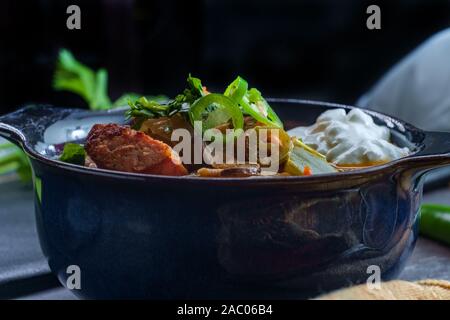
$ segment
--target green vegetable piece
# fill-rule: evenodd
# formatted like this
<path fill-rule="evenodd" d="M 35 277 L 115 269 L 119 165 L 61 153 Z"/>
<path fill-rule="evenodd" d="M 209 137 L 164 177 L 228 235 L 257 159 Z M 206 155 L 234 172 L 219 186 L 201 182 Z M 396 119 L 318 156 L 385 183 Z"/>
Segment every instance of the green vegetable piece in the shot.
<path fill-rule="evenodd" d="M 92 101 L 89 104 L 91 109 L 93 110 L 110 109 L 112 106 L 110 99 L 107 92 L 108 90 L 108 72 L 104 69 L 99 69 L 96 74 L 95 80 L 96 82 L 95 84 Z"/>
<path fill-rule="evenodd" d="M 312 174 L 317 174 L 332 173 L 337 172 L 337 169 L 328 163 L 323 157 L 319 156 L 316 152 L 312 152 L 308 149 L 303 147 L 302 142 L 301 144 L 298 140 L 294 140 L 294 146 L 292 150 L 289 155 L 289 157 L 285 164 L 284 171 L 290 174 L 295 175 L 305 175 L 305 168 L 308 166 Z"/>
<path fill-rule="evenodd" d="M 60 157 L 59 160 L 64 162 L 69 163 L 80 165 L 84 165 L 85 163 L 86 153 L 84 148 L 82 145 L 71 143 L 66 143 L 64 147 L 63 152 Z"/>
<path fill-rule="evenodd" d="M 260 120 L 256 119 L 259 121 L 264 121 L 263 123 L 276 126 L 283 129 L 283 123 L 268 103 L 262 96 L 260 92 L 255 88 L 250 88 L 246 96 L 246 100 L 250 103 L 248 103 L 250 108 L 246 108 L 246 110 L 251 110 L 257 112 L 264 117 Z"/>
<path fill-rule="evenodd" d="M 248 84 L 246 80 L 245 80 L 239 76 L 227 87 L 227 88 L 224 94 L 224 95 L 229 97 L 237 103 L 239 104 L 244 97 L 247 93 L 248 88 Z"/>
<path fill-rule="evenodd" d="M 198 78 L 192 77 L 190 73 L 187 79 L 187 80 L 189 88 L 194 94 L 201 96 L 205 95 L 203 90 L 203 86 L 200 79 Z"/>
<path fill-rule="evenodd" d="M 19 177 L 22 182 L 27 182 L 31 181 L 32 174 L 29 160 L 25 153 L 18 147 L 13 144 L 8 142 L 9 143 L 0 144 L 1 155 L 0 158 L 0 174 L 6 174 L 15 171 Z"/>
<path fill-rule="evenodd" d="M 280 128 L 273 126 L 272 127 L 268 126 L 258 126 L 254 127 L 259 137 L 260 133 L 260 130 L 267 130 L 267 139 L 268 137 L 273 144 L 277 140 L 272 140 L 273 133 L 276 132 L 278 133 L 278 142 L 279 150 L 278 148 L 279 155 L 279 159 L 278 161 L 280 164 L 285 162 L 291 151 L 293 147 L 293 144 L 291 138 L 286 131 Z M 271 148 L 262 140 L 258 139 L 258 148 L 267 148 L 268 151 Z"/>
<path fill-rule="evenodd" d="M 259 122 L 272 127 L 283 128 L 282 122 L 258 90 L 254 88 L 248 89 L 248 83 L 242 78 L 239 75 L 227 88 L 224 95 L 229 97 L 241 106 L 243 112 L 251 116 Z"/>
<path fill-rule="evenodd" d="M 142 98 L 133 97 L 128 102 L 130 109 L 125 112 L 126 118 L 135 118 L 137 123 L 141 123 L 145 120 L 151 118 L 155 118 L 171 116 L 179 112 L 187 112 L 190 106 L 198 99 L 204 96 L 203 88 L 200 79 L 192 77 L 189 73 L 188 79 L 187 77 L 188 88 L 184 90 L 182 94 L 177 95 L 172 101 L 165 103 L 168 99 L 164 96 L 150 97 L 140 97 Z"/>
<path fill-rule="evenodd" d="M 146 119 L 151 118 L 167 117 L 172 115 L 181 110 L 182 103 L 176 103 L 162 104 L 158 101 L 153 100 L 149 100 L 145 97 L 141 97 L 134 102 L 128 101 L 130 109 L 126 111 L 126 117 L 130 118 L 134 117 L 142 121 Z"/>
<path fill-rule="evenodd" d="M 193 126 L 195 121 L 202 121 L 204 130 L 211 128 L 213 128 L 225 123 L 231 119 L 233 124 L 234 129 L 243 129 L 244 121 L 242 112 L 236 103 L 231 99 L 221 94 L 208 94 L 197 100 L 193 103 L 189 110 L 189 117 Z"/>
<path fill-rule="evenodd" d="M 134 93 L 126 93 L 121 96 L 113 103 L 112 107 L 120 107 L 127 106 L 131 101 L 131 103 L 138 100 L 139 98 L 143 96 L 142 94 Z M 168 97 L 164 95 L 158 95 L 156 96 L 145 96 L 146 100 L 154 101 L 161 104 L 165 103 L 169 101 Z"/>
<path fill-rule="evenodd" d="M 294 144 L 304 149 L 310 153 L 324 160 L 326 160 L 326 156 L 320 153 L 314 149 L 305 144 L 303 141 L 299 139 L 295 139 L 294 142 Z"/>
<path fill-rule="evenodd" d="M 108 96 L 107 90 L 108 86 L 108 74 L 105 69 L 101 69 L 95 72 L 93 70 L 76 60 L 72 53 L 65 49 L 61 49 L 59 53 L 58 60 L 53 80 L 53 89 L 60 91 L 68 91 L 80 95 L 88 104 L 91 109 L 96 110 L 107 109 L 111 107 L 111 102 Z"/>
<path fill-rule="evenodd" d="M 34 188 L 39 202 L 41 203 L 42 201 L 42 182 L 40 178 L 36 176 L 35 175 L 34 184 Z"/>
<path fill-rule="evenodd" d="M 421 206 L 420 225 L 420 233 L 431 238 L 442 242 L 450 246 L 450 208 L 449 206 L 433 204 L 424 204 Z"/>

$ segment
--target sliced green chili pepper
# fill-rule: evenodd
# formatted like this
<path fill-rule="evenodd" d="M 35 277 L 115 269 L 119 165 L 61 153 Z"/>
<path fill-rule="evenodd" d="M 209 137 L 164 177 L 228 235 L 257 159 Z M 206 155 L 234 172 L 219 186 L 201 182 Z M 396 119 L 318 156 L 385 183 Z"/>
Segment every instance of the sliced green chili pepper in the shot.
<path fill-rule="evenodd" d="M 248 83 L 242 78 L 238 76 L 228 87 L 225 92 L 224 95 L 229 97 L 241 106 L 243 111 L 251 116 L 259 122 L 266 125 L 279 128 L 283 128 L 282 122 L 258 90 L 254 88 L 248 90 Z"/>
<path fill-rule="evenodd" d="M 450 208 L 449 206 L 433 204 L 423 204 L 421 208 L 420 227 L 420 232 L 425 235 L 429 237 L 443 242 L 450 245 Z"/>
<path fill-rule="evenodd" d="M 237 103 L 239 104 L 244 96 L 247 94 L 248 86 L 248 85 L 247 81 L 242 78 L 239 75 L 228 87 L 225 92 L 224 95 L 229 97 Z"/>
<path fill-rule="evenodd" d="M 248 89 L 247 97 L 253 110 L 263 114 L 267 122 L 262 122 L 269 125 L 273 125 L 279 128 L 283 128 L 283 124 L 282 122 L 271 107 L 267 102 L 262 96 L 259 90 L 255 88 Z M 259 121 L 261 120 L 256 119 Z"/>
<path fill-rule="evenodd" d="M 196 100 L 189 109 L 189 115 L 192 125 L 196 121 L 202 121 L 204 130 L 216 127 L 227 122 L 231 119 L 233 124 L 234 129 L 243 129 L 244 120 L 242 112 L 237 104 L 231 99 L 221 94 L 209 94 Z"/>

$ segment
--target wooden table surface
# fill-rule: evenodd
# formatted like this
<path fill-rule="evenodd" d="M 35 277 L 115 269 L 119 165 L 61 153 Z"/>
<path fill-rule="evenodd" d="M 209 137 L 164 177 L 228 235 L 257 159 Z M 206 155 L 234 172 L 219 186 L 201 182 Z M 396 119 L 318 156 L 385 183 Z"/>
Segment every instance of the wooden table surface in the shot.
<path fill-rule="evenodd" d="M 51 273 L 40 249 L 35 228 L 33 199 L 32 198 L 32 190 L 28 187 L 23 186 L 20 182 L 12 180 L 0 182 L 0 298 L 39 299 L 77 299 L 70 291 L 60 286 Z M 399 278 L 406 280 L 416 280 L 428 278 L 444 279 L 450 281 L 450 248 L 431 240 L 421 237 L 418 241 L 416 248 Z M 424 202 L 432 202 L 450 204 L 450 189 L 446 188 L 428 193 L 424 196 Z"/>

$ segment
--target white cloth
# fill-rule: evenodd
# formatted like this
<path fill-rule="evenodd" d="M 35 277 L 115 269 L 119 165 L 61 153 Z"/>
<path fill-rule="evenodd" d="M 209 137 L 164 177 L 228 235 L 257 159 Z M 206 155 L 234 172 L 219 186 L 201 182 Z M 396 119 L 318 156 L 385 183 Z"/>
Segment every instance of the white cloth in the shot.
<path fill-rule="evenodd" d="M 357 106 L 371 109 L 395 116 L 425 130 L 431 130 L 450 131 L 450 29 L 446 29 L 433 36 L 407 56 L 391 69 L 369 92 L 359 99 Z"/>

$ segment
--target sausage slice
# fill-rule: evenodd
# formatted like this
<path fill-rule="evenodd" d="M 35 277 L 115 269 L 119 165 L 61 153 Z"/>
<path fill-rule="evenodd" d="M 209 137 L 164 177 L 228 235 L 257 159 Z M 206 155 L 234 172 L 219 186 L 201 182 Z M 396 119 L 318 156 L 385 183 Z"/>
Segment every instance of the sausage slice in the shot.
<path fill-rule="evenodd" d="M 128 172 L 161 175 L 180 176 L 188 174 L 179 157 L 168 145 L 158 140 L 154 139 L 142 132 L 134 130 L 129 127 L 116 124 L 96 124 L 92 128 L 88 135 L 85 147 L 87 153 L 99 168 Z"/>

